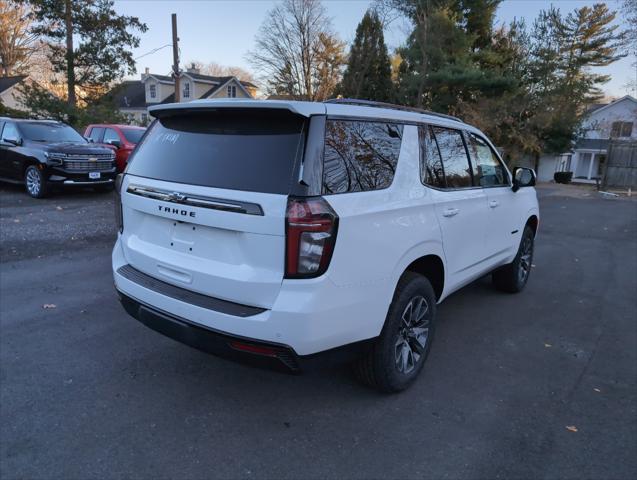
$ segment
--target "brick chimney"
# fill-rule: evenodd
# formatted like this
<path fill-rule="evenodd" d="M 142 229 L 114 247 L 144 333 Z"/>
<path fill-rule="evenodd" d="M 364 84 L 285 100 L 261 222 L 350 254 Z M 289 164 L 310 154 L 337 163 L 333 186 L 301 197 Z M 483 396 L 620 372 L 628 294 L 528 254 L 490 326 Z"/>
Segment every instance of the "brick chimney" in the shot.
<path fill-rule="evenodd" d="M 190 67 L 187 68 L 187 72 L 189 73 L 200 74 L 200 69 L 196 67 L 195 63 L 191 63 Z"/>
<path fill-rule="evenodd" d="M 150 75 L 149 68 L 147 67 L 145 67 L 144 73 L 141 74 L 141 80 L 143 81 Z"/>

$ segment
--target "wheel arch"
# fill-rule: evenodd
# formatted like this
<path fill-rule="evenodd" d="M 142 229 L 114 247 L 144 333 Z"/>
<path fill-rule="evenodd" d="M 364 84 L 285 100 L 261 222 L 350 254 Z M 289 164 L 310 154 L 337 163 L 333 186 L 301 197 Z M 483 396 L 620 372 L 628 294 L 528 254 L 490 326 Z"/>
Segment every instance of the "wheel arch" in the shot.
<path fill-rule="evenodd" d="M 446 278 L 445 259 L 441 244 L 437 242 L 427 242 L 411 249 L 401 260 L 396 270 L 395 281 L 395 288 L 405 272 L 412 272 L 420 274 L 426 277 L 432 285 L 438 301 L 443 297 Z"/>
<path fill-rule="evenodd" d="M 534 213 L 529 216 L 529 217 L 526 222 L 525 227 L 528 226 L 533 230 L 534 234 L 534 236 L 538 234 L 537 233 L 539 225 L 539 217 Z"/>

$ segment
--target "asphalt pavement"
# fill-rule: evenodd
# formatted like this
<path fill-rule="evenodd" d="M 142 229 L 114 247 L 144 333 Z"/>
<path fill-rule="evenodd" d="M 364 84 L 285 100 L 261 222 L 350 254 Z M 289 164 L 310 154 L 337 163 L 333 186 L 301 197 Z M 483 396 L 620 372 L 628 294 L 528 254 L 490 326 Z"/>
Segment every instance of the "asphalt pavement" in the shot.
<path fill-rule="evenodd" d="M 423 374 L 410 391 L 385 396 L 358 384 L 346 367 L 297 376 L 239 365 L 197 351 L 151 331 L 128 316 L 118 304 L 109 265 L 114 233 L 112 196 L 88 191 L 61 193 L 44 200 L 32 200 L 17 187 L 0 185 L 0 475 L 1 479 L 180 478 L 586 478 L 637 479 L 637 201 L 599 198 L 595 192 L 566 187 L 540 188 L 541 220 L 532 275 L 525 291 L 517 295 L 497 293 L 485 277 L 451 296 L 440 307 L 436 339 Z"/>

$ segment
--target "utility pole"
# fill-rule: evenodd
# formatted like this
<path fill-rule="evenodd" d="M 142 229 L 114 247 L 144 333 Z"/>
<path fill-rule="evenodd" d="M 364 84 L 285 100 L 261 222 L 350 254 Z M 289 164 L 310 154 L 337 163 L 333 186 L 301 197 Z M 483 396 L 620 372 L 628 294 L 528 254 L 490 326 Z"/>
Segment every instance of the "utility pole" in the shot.
<path fill-rule="evenodd" d="M 174 96 L 175 102 L 180 102 L 180 89 L 179 66 L 179 50 L 178 43 L 179 39 L 177 33 L 177 16 L 174 12 L 171 16 L 172 18 L 172 37 L 173 59 L 173 72 L 175 92 Z"/>

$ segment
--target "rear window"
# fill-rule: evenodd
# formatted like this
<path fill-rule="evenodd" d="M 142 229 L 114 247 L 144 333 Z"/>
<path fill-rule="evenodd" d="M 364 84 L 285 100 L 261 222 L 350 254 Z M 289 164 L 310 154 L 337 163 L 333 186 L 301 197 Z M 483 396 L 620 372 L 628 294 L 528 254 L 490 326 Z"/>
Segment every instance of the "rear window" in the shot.
<path fill-rule="evenodd" d="M 159 119 L 150 128 L 148 134 L 138 148 L 127 170 L 129 174 L 155 179 L 187 184 L 207 186 L 219 188 L 281 194 L 289 193 L 296 160 L 302 152 L 305 118 L 286 112 L 266 110 L 221 111 L 215 112 L 191 112 Z"/>
<path fill-rule="evenodd" d="M 389 187 L 393 181 L 401 146 L 403 126 L 399 124 L 376 122 L 341 120 L 328 120 L 326 126 L 323 183 L 323 194 L 330 194 L 377 190 Z"/>

